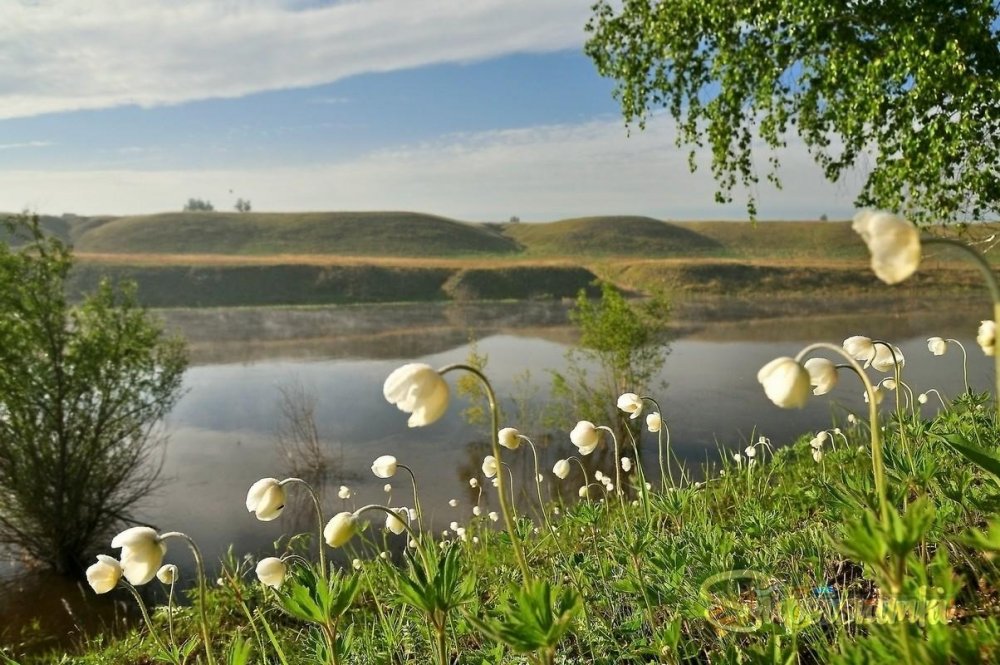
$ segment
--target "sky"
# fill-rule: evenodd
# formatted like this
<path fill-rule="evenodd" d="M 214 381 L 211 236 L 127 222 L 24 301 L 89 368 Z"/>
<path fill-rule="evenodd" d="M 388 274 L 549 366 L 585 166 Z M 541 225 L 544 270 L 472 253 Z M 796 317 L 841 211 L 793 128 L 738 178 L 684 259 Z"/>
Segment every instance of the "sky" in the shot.
<path fill-rule="evenodd" d="M 634 214 L 666 219 L 746 219 L 740 194 L 732 205 L 715 204 L 707 158 L 694 175 L 687 170 L 687 148 L 675 148 L 673 119 L 656 113 L 643 131 L 625 126 L 613 95 L 614 82 L 600 77 L 583 51 L 590 0 L 6 0 L 0 11 L 0 210 L 63 214 L 137 214 L 178 210 L 192 197 L 211 201 L 217 209 L 231 209 L 238 197 L 250 200 L 255 211 L 360 210 L 414 210 L 471 221 L 501 221 L 515 215 L 528 222 L 589 215 Z M 849 218 L 860 182 L 827 183 L 800 143 L 792 142 L 783 154 L 782 191 L 762 183 L 756 192 L 761 218 Z"/>

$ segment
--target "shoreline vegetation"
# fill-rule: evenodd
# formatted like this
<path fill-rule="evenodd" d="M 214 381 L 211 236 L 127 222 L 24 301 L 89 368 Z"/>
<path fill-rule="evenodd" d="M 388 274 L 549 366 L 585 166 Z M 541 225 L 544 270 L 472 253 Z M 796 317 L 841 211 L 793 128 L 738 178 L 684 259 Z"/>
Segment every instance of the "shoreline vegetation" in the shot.
<path fill-rule="evenodd" d="M 76 265 L 70 279 L 71 294 L 91 291 L 103 276 L 135 280 L 140 301 L 151 308 L 569 299 L 598 279 L 611 282 L 633 296 L 664 289 L 673 299 L 727 297 L 853 297 L 882 295 L 878 280 L 866 269 L 868 257 L 846 221 L 670 222 L 635 216 L 602 216 L 537 223 L 470 223 L 411 212 L 253 213 L 173 213 L 128 217 L 42 217 L 43 228 L 74 245 Z M 977 293 L 983 289 L 975 269 L 946 253 L 926 257 L 922 272 L 895 293 L 901 298 L 919 295 Z M 988 244 L 993 225 L 971 225 L 960 231 L 935 227 L 934 232 Z"/>

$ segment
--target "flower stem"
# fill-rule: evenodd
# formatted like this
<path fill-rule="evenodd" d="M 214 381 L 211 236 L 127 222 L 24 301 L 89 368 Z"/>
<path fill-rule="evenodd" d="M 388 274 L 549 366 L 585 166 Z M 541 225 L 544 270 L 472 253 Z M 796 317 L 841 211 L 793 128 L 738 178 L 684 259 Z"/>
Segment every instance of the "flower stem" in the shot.
<path fill-rule="evenodd" d="M 397 468 L 402 468 L 410 475 L 413 491 L 414 509 L 417 516 L 417 521 L 418 529 L 422 531 L 422 509 L 419 502 L 416 479 L 415 480 L 415 475 L 409 467 L 403 464 L 397 464 Z"/>
<path fill-rule="evenodd" d="M 960 250 L 975 263 L 982 273 L 994 305 L 993 322 L 1000 322 L 1000 284 L 992 268 L 983 255 L 979 252 L 966 244 L 952 238 L 921 238 L 922 245 L 938 244 L 956 248 Z M 994 400 L 996 405 L 998 422 L 1000 422 L 1000 354 L 994 354 L 995 384 Z"/>
<path fill-rule="evenodd" d="M 613 441 L 614 455 L 614 462 L 616 474 L 615 489 L 618 494 L 621 503 L 624 508 L 624 503 L 623 492 L 621 486 L 621 478 L 620 453 L 619 444 L 616 436 L 611 428 L 603 425 L 595 428 L 609 433 Z"/>
<path fill-rule="evenodd" d="M 141 613 L 153 640 L 162 651 L 170 655 L 172 661 L 178 665 L 180 665 L 179 661 L 172 650 L 168 650 L 159 638 L 153 625 L 147 609 L 143 601 L 136 588 L 128 582 L 123 580 L 122 583 L 131 593 L 135 599 L 140 609 Z"/>
<path fill-rule="evenodd" d="M 214 665 L 215 661 L 212 651 L 209 632 L 206 606 L 207 600 L 207 588 L 204 561 L 199 548 L 191 537 L 181 532 L 168 532 L 160 535 L 161 541 L 170 538 L 180 538 L 186 542 L 194 557 L 198 574 L 199 592 L 199 610 L 202 636 L 205 648 L 206 662 L 210 665 Z"/>
<path fill-rule="evenodd" d="M 652 403 L 660 417 L 660 427 L 657 432 L 659 465 L 661 476 L 661 488 L 665 488 L 665 484 L 669 473 L 670 484 L 671 488 L 676 486 L 673 476 L 670 464 L 671 451 L 670 444 L 670 432 L 663 418 L 663 413 L 658 403 L 654 398 L 646 396 L 642 398 Z M 665 430 L 666 441 L 665 445 L 666 451 L 666 469 L 665 471 L 664 450 L 664 432 Z"/>
<path fill-rule="evenodd" d="M 965 389 L 967 394 L 971 394 L 971 390 L 968 378 L 968 360 L 966 348 L 964 346 L 959 340 L 951 338 L 947 338 L 946 341 L 955 343 L 961 349 L 963 357 L 963 374 Z"/>
<path fill-rule="evenodd" d="M 479 369 L 466 364 L 452 364 L 439 369 L 439 374 L 443 375 L 454 370 L 463 370 L 472 373 L 482 384 L 486 393 L 492 418 L 491 441 L 493 455 L 499 465 L 501 461 L 501 454 L 498 437 L 499 427 L 499 411 L 494 391 L 488 379 Z M 511 509 L 506 494 L 505 482 L 502 472 L 498 472 L 497 476 L 499 480 L 498 485 L 500 504 L 506 527 L 510 536 L 513 549 L 525 583 L 531 579 L 530 571 L 521 546 L 511 514 Z"/>
<path fill-rule="evenodd" d="M 533 442 L 528 437 L 521 435 L 520 438 L 526 442 L 531 448 L 533 454 L 535 482 L 539 504 L 539 508 L 542 514 L 543 521 L 546 527 L 547 532 L 551 532 L 551 526 L 548 517 L 545 502 L 542 495 L 540 476 L 539 460 L 537 450 Z"/>
<path fill-rule="evenodd" d="M 888 524 L 889 514 L 881 436 L 878 424 L 878 407 L 873 386 L 870 380 L 856 360 L 844 351 L 842 347 L 823 342 L 817 342 L 809 345 L 800 351 L 795 358 L 796 362 L 800 362 L 806 355 L 815 350 L 828 350 L 845 358 L 864 385 L 868 398 L 870 426 L 870 441 L 872 450 L 873 470 L 875 485 L 880 507 L 880 512 L 883 524 Z"/>
<path fill-rule="evenodd" d="M 395 518 L 400 521 L 407 533 L 409 538 L 411 538 L 418 543 L 417 549 L 421 556 L 428 570 L 430 570 L 424 553 L 423 548 L 420 544 L 420 535 L 408 524 L 408 520 L 404 520 L 398 513 L 391 508 L 378 504 L 368 504 L 357 509 L 352 513 L 356 519 L 363 513 L 370 510 L 375 510 L 380 511 Z"/>
<path fill-rule="evenodd" d="M 321 576 L 323 580 L 327 579 L 328 573 L 325 556 L 323 539 L 324 521 L 321 504 L 318 496 L 310 484 L 303 480 L 295 477 L 283 480 L 280 485 L 295 483 L 303 485 L 306 489 L 312 501 L 317 515 L 318 536 L 319 563 L 321 571 Z"/>

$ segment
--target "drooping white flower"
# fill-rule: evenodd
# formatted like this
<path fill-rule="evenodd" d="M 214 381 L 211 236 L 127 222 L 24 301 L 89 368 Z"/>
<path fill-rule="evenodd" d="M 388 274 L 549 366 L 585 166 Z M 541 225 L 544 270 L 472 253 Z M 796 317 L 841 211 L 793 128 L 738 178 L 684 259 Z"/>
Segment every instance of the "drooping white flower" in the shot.
<path fill-rule="evenodd" d="M 362 567 L 362 561 L 358 558 L 354 558 L 352 561 L 352 567 L 356 570 L 360 570 Z"/>
<path fill-rule="evenodd" d="M 848 424 L 852 426 L 856 425 L 858 421 L 857 417 L 854 413 L 849 413 L 847 416 L 847 420 Z M 866 402 L 867 400 L 867 394 L 866 396 Z"/>
<path fill-rule="evenodd" d="M 662 426 L 662 420 L 659 412 L 654 412 L 647 415 L 645 421 L 648 430 L 653 433 L 659 432 Z"/>
<path fill-rule="evenodd" d="M 404 507 L 400 508 L 393 509 L 394 515 L 387 515 L 385 525 L 386 529 L 396 535 L 400 535 L 407 528 L 404 520 L 408 521 L 409 517 L 409 510 Z"/>
<path fill-rule="evenodd" d="M 384 479 L 390 478 L 394 476 L 397 470 L 398 462 L 394 456 L 390 455 L 382 455 L 375 459 L 372 464 L 371 469 L 374 475 L 379 478 Z"/>
<path fill-rule="evenodd" d="M 408 427 L 416 427 L 428 425 L 439 419 L 446 411 L 449 401 L 449 388 L 441 375 L 430 366 L 422 363 L 411 363 L 402 366 L 393 371 L 386 380 L 383 387 L 383 393 L 387 401 L 395 405 L 402 411 L 412 414 L 408 421 Z"/>
<path fill-rule="evenodd" d="M 747 447 L 744 451 L 745 455 L 749 458 L 754 458 L 756 455 L 756 448 L 752 445 Z"/>
<path fill-rule="evenodd" d="M 571 432 L 570 437 L 572 443 L 577 446 L 581 455 L 588 455 L 594 451 L 600 442 L 600 436 L 598 431 L 593 423 L 589 421 L 579 421 Z"/>
<path fill-rule="evenodd" d="M 351 499 L 352 493 L 349 487 L 341 485 L 338 492 L 338 497 L 343 500 Z"/>
<path fill-rule="evenodd" d="M 586 498 L 588 495 L 588 485 L 584 485 L 579 488 L 578 493 L 579 497 L 582 498 Z"/>
<path fill-rule="evenodd" d="M 157 579 L 162 583 L 166 585 L 169 585 L 175 582 L 178 576 L 178 569 L 176 565 L 172 564 L 165 564 L 159 568 L 156 574 Z"/>
<path fill-rule="evenodd" d="M 449 527 L 452 531 L 457 533 L 457 532 L 459 528 L 459 524 L 457 521 L 454 521 L 450 522 Z"/>
<path fill-rule="evenodd" d="M 482 511 L 480 507 L 478 505 L 473 507 L 472 512 L 474 516 L 480 516 Z"/>
<path fill-rule="evenodd" d="M 876 349 L 875 355 L 871 361 L 871 366 L 877 370 L 883 372 L 887 372 L 894 371 L 895 362 L 901 368 L 905 366 L 905 359 L 899 347 L 892 345 L 891 348 L 884 344 L 880 343 L 875 345 Z"/>
<path fill-rule="evenodd" d="M 860 361 L 864 361 L 864 368 L 869 367 L 876 352 L 874 344 L 871 338 L 864 336 L 853 336 L 844 340 L 843 347 L 846 353 L 856 360 Z"/>
<path fill-rule="evenodd" d="M 928 349 L 934 356 L 941 356 L 946 353 L 948 345 L 947 341 L 940 337 L 931 337 L 927 339 Z"/>
<path fill-rule="evenodd" d="M 485 477 L 490 478 L 494 478 L 498 471 L 498 466 L 496 458 L 491 455 L 487 455 L 484 459 L 481 466 L 481 469 Z"/>
<path fill-rule="evenodd" d="M 605 482 L 606 478 L 602 471 L 598 470 L 597 469 L 594 473 L 594 479 L 600 482 Z"/>
<path fill-rule="evenodd" d="M 390 483 L 386 483 L 383 487 L 383 491 L 388 494 L 392 492 L 392 486 Z"/>
<path fill-rule="evenodd" d="M 810 385 L 813 386 L 813 394 L 817 396 L 823 395 L 829 392 L 836 386 L 838 379 L 838 375 L 836 365 L 830 360 L 825 358 L 813 357 L 805 361 L 804 366 L 810 377 Z"/>
<path fill-rule="evenodd" d="M 891 378 L 886 378 L 879 383 L 879 386 L 889 391 L 892 391 L 896 390 L 897 385 L 895 380 Z"/>
<path fill-rule="evenodd" d="M 502 428 L 498 433 L 498 441 L 501 446 L 515 451 L 520 445 L 520 434 L 518 430 L 511 427 Z"/>
<path fill-rule="evenodd" d="M 499 520 L 499 515 L 496 511 L 492 511 L 488 513 L 488 517 L 491 521 L 496 522 Z"/>
<path fill-rule="evenodd" d="M 166 546 L 154 529 L 147 527 L 132 527 L 118 534 L 112 539 L 111 546 L 115 548 L 121 548 L 120 564 L 125 578 L 132 584 L 137 586 L 148 583 L 155 575 L 162 564 L 163 557 L 166 551 Z"/>
<path fill-rule="evenodd" d="M 571 469 L 568 460 L 564 459 L 560 459 L 554 464 L 552 471 L 555 476 L 560 479 L 565 479 L 569 474 Z"/>
<path fill-rule="evenodd" d="M 823 453 L 822 449 L 812 449 L 812 456 L 814 461 L 818 463 L 822 461 L 824 453 Z"/>
<path fill-rule="evenodd" d="M 764 365 L 759 371 L 757 377 L 769 399 L 778 406 L 784 408 L 803 408 L 808 400 L 810 389 L 810 377 L 805 368 L 791 357 L 779 357 Z"/>
<path fill-rule="evenodd" d="M 109 556 L 101 554 L 97 556 L 98 561 L 87 568 L 86 572 L 86 576 L 88 583 L 97 594 L 102 594 L 107 593 L 116 587 L 122 575 L 123 571 L 119 561 Z"/>
<path fill-rule="evenodd" d="M 976 340 L 986 356 L 994 356 L 996 343 L 996 325 L 994 321 L 990 320 L 982 320 L 978 330 Z"/>
<path fill-rule="evenodd" d="M 739 466 L 742 462 L 742 455 L 738 452 L 732 454 L 732 458 Z"/>
<path fill-rule="evenodd" d="M 453 508 L 458 506 L 458 500 L 453 498 L 454 499 L 450 499 L 448 503 L 450 507 L 454 507 Z"/>
<path fill-rule="evenodd" d="M 470 487 L 475 488 L 479 486 L 479 480 L 473 477 L 469 479 L 469 483 Z"/>
<path fill-rule="evenodd" d="M 253 512 L 259 521 L 270 521 L 279 517 L 285 505 L 285 491 L 276 478 L 264 478 L 255 482 L 248 491 L 246 499 L 246 507 L 248 512 Z"/>
<path fill-rule="evenodd" d="M 624 412 L 630 415 L 630 419 L 634 419 L 638 418 L 642 411 L 643 407 L 643 402 L 636 393 L 624 393 L 617 399 L 617 407 Z"/>
<path fill-rule="evenodd" d="M 620 461 L 621 463 L 621 467 L 624 472 L 629 472 L 632 467 L 632 462 L 630 458 L 626 457 L 622 457 Z"/>
<path fill-rule="evenodd" d="M 491 481 L 492 486 L 495 488 L 499 488 L 500 486 L 500 481 L 499 477 L 493 477 Z"/>
<path fill-rule="evenodd" d="M 927 393 L 920 393 L 917 397 L 917 401 L 922 405 L 927 403 L 928 402 L 928 398 Z"/>
<path fill-rule="evenodd" d="M 287 570 L 286 565 L 280 558 L 274 557 L 268 557 L 259 561 L 255 568 L 256 576 L 261 583 L 276 589 L 283 583 Z"/>
<path fill-rule="evenodd" d="M 919 266 L 921 258 L 921 245 L 919 232 L 915 225 L 903 218 L 885 211 L 862 210 L 855 215 L 852 226 L 853 230 L 859 234 L 867 245 L 871 254 L 871 266 L 877 277 L 887 284 L 896 284 L 908 278 Z"/>
<path fill-rule="evenodd" d="M 823 448 L 824 440 L 817 436 L 810 440 L 810 447 L 814 449 L 818 449 Z"/>
<path fill-rule="evenodd" d="M 350 540 L 356 532 L 357 526 L 357 519 L 353 513 L 344 511 L 337 514 L 330 519 L 324 529 L 324 539 L 329 546 L 335 548 L 342 546 Z"/>

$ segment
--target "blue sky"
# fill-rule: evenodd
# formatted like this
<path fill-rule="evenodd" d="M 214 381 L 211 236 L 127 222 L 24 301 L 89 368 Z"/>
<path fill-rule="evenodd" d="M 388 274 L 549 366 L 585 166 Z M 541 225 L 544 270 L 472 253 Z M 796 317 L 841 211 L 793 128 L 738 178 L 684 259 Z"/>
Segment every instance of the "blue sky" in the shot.
<path fill-rule="evenodd" d="M 16 0 L 0 5 L 0 42 L 6 45 L 0 64 L 0 210 L 32 209 L 42 213 L 125 214 L 177 210 L 189 196 L 207 198 L 222 210 L 242 195 L 259 210 L 409 209 L 473 220 L 505 219 L 515 214 L 530 222 L 589 214 L 644 214 L 667 219 L 745 217 L 741 204 L 720 207 L 712 202 L 713 184 L 705 169 L 694 175 L 687 173 L 686 152 L 673 147 L 673 123 L 668 117 L 654 117 L 644 132 L 627 132 L 611 94 L 614 82 L 600 78 L 581 51 L 590 0 L 371 0 L 331 3 L 273 0 Z M 781 193 L 763 185 L 758 193 L 763 217 L 849 216 L 855 186 L 826 184 L 801 147 L 792 143 L 786 155 L 785 188 Z"/>

